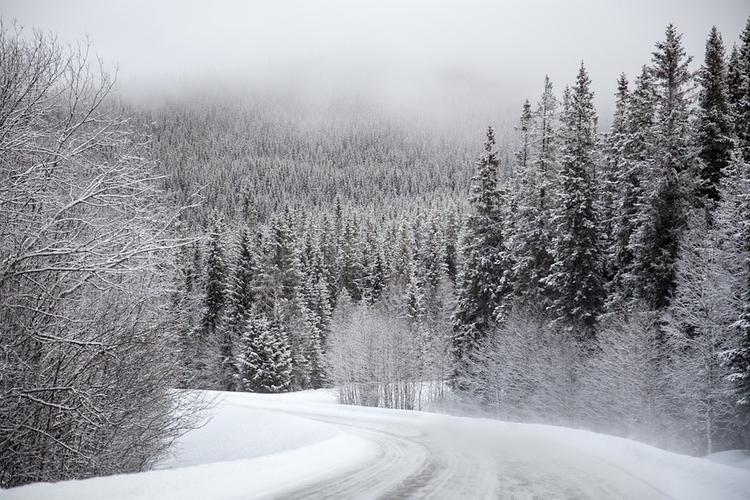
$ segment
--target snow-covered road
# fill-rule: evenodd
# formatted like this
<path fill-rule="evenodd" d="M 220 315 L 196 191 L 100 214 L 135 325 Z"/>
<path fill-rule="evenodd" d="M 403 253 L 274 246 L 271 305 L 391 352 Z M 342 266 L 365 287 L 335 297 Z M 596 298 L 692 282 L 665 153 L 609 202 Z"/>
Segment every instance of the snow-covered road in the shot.
<path fill-rule="evenodd" d="M 297 498 L 402 498 L 605 499 L 750 499 L 750 473 L 746 470 L 674 454 L 623 439 L 552 426 L 507 423 L 490 420 L 336 405 L 325 391 L 296 394 L 275 396 L 244 394 L 222 394 L 212 422 L 182 438 L 175 455 L 161 464 L 163 469 L 144 473 L 53 484 L 33 485 L 3 492 L 10 498 L 120 499 Z"/>

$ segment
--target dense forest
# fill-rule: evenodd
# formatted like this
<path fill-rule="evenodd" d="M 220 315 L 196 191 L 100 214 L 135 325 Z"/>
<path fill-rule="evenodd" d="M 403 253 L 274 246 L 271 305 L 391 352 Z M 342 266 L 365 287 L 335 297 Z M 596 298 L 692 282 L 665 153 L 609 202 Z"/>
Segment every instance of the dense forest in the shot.
<path fill-rule="evenodd" d="M 678 29 L 670 24 L 640 73 L 613 82 L 615 112 L 608 130 L 600 131 L 587 67 L 571 68 L 571 83 L 559 86 L 541 75 L 538 95 L 520 104 L 515 128 L 466 132 L 414 127 L 360 103 L 345 103 L 317 119 L 289 104 L 252 97 L 176 100 L 148 108 L 125 103 L 111 95 L 113 84 L 105 72 L 92 72 L 85 46 L 68 51 L 42 35 L 29 40 L 5 30 L 0 39 L 0 316 L 2 320 L 0 406 L 0 486 L 146 469 L 185 427 L 202 402 L 171 398 L 172 388 L 264 392 L 335 387 L 344 403 L 407 409 L 477 413 L 508 420 L 566 425 L 611 433 L 694 455 L 750 446 L 750 21 L 729 53 L 716 27 L 709 32 L 700 69 L 693 72 Z"/>
<path fill-rule="evenodd" d="M 558 92 L 547 78 L 537 99 L 523 103 L 517 125 L 498 147 L 495 130 L 488 129 L 483 153 L 471 171 L 465 158 L 472 147 L 460 140 L 446 141 L 375 119 L 322 130 L 258 111 L 235 120 L 236 110 L 205 103 L 173 128 L 173 109 L 156 110 L 156 151 L 168 149 L 166 166 L 183 197 L 204 185 L 208 202 L 190 227 L 206 227 L 205 242 L 183 251 L 174 304 L 182 316 L 185 356 L 194 365 L 185 370 L 185 386 L 273 392 L 335 384 L 346 402 L 404 408 L 462 409 L 471 403 L 501 418 L 578 425 L 639 439 L 672 449 L 701 454 L 747 441 L 748 154 L 747 114 L 750 28 L 728 56 L 719 31 L 711 29 L 701 70 L 692 72 L 677 29 L 670 24 L 647 65 L 629 82 L 625 74 L 615 83 L 615 114 L 607 131 L 600 133 L 587 70 L 582 64 L 573 83 Z M 453 391 L 447 403 L 444 380 Z"/>

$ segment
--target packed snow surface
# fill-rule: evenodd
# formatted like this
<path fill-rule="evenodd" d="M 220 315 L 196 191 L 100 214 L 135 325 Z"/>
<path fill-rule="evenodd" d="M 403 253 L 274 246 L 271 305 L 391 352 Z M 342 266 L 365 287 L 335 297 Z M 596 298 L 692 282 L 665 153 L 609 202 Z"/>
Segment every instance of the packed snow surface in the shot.
<path fill-rule="evenodd" d="M 560 427 L 338 405 L 330 391 L 309 391 L 284 395 L 219 393 L 208 423 L 181 438 L 172 456 L 164 459 L 155 471 L 76 481 L 30 485 L 1 492 L 2 499 L 165 499 L 308 498 L 373 498 L 383 496 L 405 498 L 534 498 L 717 499 L 750 499 L 750 472 L 741 468 L 701 459 L 678 455 L 624 439 Z"/>

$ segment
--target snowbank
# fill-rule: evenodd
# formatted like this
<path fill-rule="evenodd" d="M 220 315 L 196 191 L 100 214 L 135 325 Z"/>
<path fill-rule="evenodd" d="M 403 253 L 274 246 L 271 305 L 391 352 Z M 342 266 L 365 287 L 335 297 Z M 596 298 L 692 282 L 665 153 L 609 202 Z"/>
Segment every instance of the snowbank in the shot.
<path fill-rule="evenodd" d="M 479 484 L 488 484 L 491 493 L 514 479 L 528 493 L 537 490 L 544 499 L 561 492 L 561 479 L 570 481 L 583 498 L 668 498 L 690 500 L 747 500 L 750 496 L 750 472 L 740 468 L 668 452 L 630 440 L 562 427 L 502 422 L 494 420 L 337 405 L 333 391 L 309 391 L 286 395 L 216 394 L 218 403 L 208 424 L 183 436 L 172 456 L 164 460 L 156 471 L 50 484 L 35 484 L 0 492 L 2 499 L 16 500 L 161 499 L 172 498 L 181 500 L 254 498 L 276 496 L 308 486 L 314 491 L 326 491 L 330 484 L 346 482 L 354 475 L 367 480 L 337 491 L 367 496 L 368 491 L 355 490 L 359 483 L 371 486 L 390 479 L 382 476 L 372 479 L 364 476 L 386 461 L 399 472 L 402 465 L 420 473 L 409 479 L 448 496 L 448 486 L 462 485 L 475 493 Z M 738 453 L 726 453 L 713 456 L 712 460 L 737 463 Z M 403 477 L 390 478 L 398 487 Z M 423 480 L 441 484 L 419 483 Z"/>
<path fill-rule="evenodd" d="M 347 434 L 341 433 L 335 437 L 312 445 L 284 452 L 248 459 L 214 463 L 174 469 L 65 482 L 34 484 L 5 491 L 1 497 L 5 500 L 146 500 L 171 498 L 185 500 L 198 500 L 232 498 L 255 498 L 273 496 L 346 471 L 372 458 L 376 451 L 366 440 Z"/>
<path fill-rule="evenodd" d="M 341 431 L 335 426 L 310 419 L 253 408 L 250 404 L 256 401 L 335 403 L 335 395 L 330 391 L 304 391 L 287 395 L 211 394 L 216 397 L 216 407 L 210 410 L 210 420 L 203 426 L 188 433 L 179 439 L 171 455 L 157 465 L 157 470 L 136 474 L 130 474 L 55 483 L 38 483 L 0 492 L 2 500 L 82 500 L 119 499 L 138 500 L 172 498 L 186 500 L 200 500 L 220 498 L 239 498 L 271 496 L 356 468 L 373 457 L 378 450 L 368 441 Z"/>
<path fill-rule="evenodd" d="M 716 463 L 742 468 L 750 471 L 750 450 L 728 450 L 730 451 L 719 452 L 707 456 L 704 458 Z"/>
<path fill-rule="evenodd" d="M 155 469 L 170 469 L 218 462 L 252 458 L 306 446 L 337 436 L 340 432 L 336 427 L 312 420 L 279 413 L 260 410 L 242 404 L 247 398 L 242 394 L 224 394 L 211 391 L 204 391 L 215 398 L 216 405 L 210 412 L 210 419 L 205 425 L 182 436 L 175 444 L 172 454 L 157 465 Z M 301 391 L 288 399 L 298 401 L 310 401 L 321 402 L 326 400 L 327 395 L 320 391 Z"/>

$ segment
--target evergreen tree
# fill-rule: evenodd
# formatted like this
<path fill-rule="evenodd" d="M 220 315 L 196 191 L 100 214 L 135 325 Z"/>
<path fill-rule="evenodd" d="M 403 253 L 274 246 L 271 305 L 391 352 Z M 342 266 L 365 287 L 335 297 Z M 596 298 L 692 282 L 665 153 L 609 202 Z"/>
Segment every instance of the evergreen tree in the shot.
<path fill-rule="evenodd" d="M 386 285 L 388 277 L 387 276 L 386 266 L 379 243 L 377 239 L 377 233 L 373 227 L 368 227 L 365 235 L 364 250 L 362 253 L 362 267 L 363 271 L 362 284 L 362 290 L 363 298 L 370 304 L 377 302 L 381 295 Z"/>
<path fill-rule="evenodd" d="M 225 305 L 226 294 L 227 268 L 224 255 L 223 240 L 224 227 L 222 222 L 217 220 L 214 224 L 210 233 L 206 255 L 206 268 L 204 310 L 202 322 L 204 335 L 208 337 L 215 334 Z"/>
<path fill-rule="evenodd" d="M 549 186 L 542 181 L 552 181 L 555 174 L 554 170 L 557 162 L 557 135 L 556 130 L 558 101 L 553 92 L 553 86 L 548 76 L 545 76 L 544 89 L 536 110 L 534 118 L 535 130 L 535 139 L 538 145 L 538 153 L 535 160 L 540 177 L 540 205 L 543 210 L 549 208 L 550 204 L 547 200 L 549 194 Z"/>
<path fill-rule="evenodd" d="M 628 131 L 628 114 L 630 95 L 627 78 L 623 72 L 618 79 L 615 97 L 615 110 L 611 127 L 606 139 L 603 166 L 603 174 L 599 188 L 600 209 L 602 222 L 602 236 L 605 240 L 603 246 L 607 254 L 605 270 L 607 281 L 611 281 L 619 272 L 617 254 L 620 246 L 617 233 L 619 208 L 620 201 L 628 185 L 627 179 L 624 174 L 627 168 L 628 160 L 626 153 L 626 149 L 630 139 Z"/>
<path fill-rule="evenodd" d="M 422 242 L 419 253 L 416 259 L 418 263 L 424 298 L 424 313 L 431 317 L 435 317 L 439 311 L 443 309 L 444 304 L 440 302 L 439 292 L 445 276 L 445 268 L 443 252 L 443 238 L 439 222 L 436 214 L 432 213 L 422 228 Z"/>
<path fill-rule="evenodd" d="M 551 263 L 549 216 L 552 172 L 554 168 L 555 154 L 551 151 L 552 143 L 551 138 L 555 132 L 552 123 L 556 106 L 556 101 L 552 92 L 552 85 L 547 76 L 545 80 L 544 91 L 536 111 L 533 115 L 528 101 L 524 104 L 518 129 L 521 133 L 521 144 L 516 156 L 518 184 L 515 194 L 515 226 L 512 231 L 513 237 L 511 248 L 514 262 L 514 291 L 523 307 L 543 311 L 548 307 L 548 291 L 542 281 L 548 276 Z"/>
<path fill-rule="evenodd" d="M 593 159 L 596 131 L 596 119 L 590 82 L 586 69 L 582 64 L 574 87 L 567 93 L 562 120 L 562 157 L 561 161 L 559 205 L 553 214 L 552 221 L 555 227 L 552 256 L 553 262 L 546 283 L 554 292 L 552 311 L 558 322 L 583 334 L 591 334 L 604 300 L 602 269 L 602 252 L 598 236 L 598 225 L 592 181 Z"/>
<path fill-rule="evenodd" d="M 738 75 L 733 74 L 732 91 L 733 99 L 736 103 L 734 107 L 734 121 L 735 131 L 739 147 L 745 162 L 750 162 L 750 18 L 748 18 L 746 26 L 740 37 L 740 46 L 738 56 L 738 62 L 733 67 Z M 735 79 L 740 80 L 735 84 Z"/>
<path fill-rule="evenodd" d="M 403 287 L 408 283 L 410 274 L 410 268 L 413 257 L 413 243 L 412 228 L 406 219 L 402 219 L 399 224 L 396 237 L 394 253 L 391 266 L 392 270 L 391 274 L 394 285 Z"/>
<path fill-rule="evenodd" d="M 283 392 L 289 389 L 291 380 L 291 358 L 290 347 L 285 334 L 278 324 L 270 321 L 263 315 L 255 314 L 249 319 L 245 330 L 241 339 L 236 360 L 239 385 L 244 391 L 253 392 L 272 393 Z"/>
<path fill-rule="evenodd" d="M 446 217 L 444 240 L 444 257 L 445 271 L 452 284 L 455 285 L 458 272 L 458 234 L 460 225 L 457 219 L 456 213 L 450 209 Z"/>
<path fill-rule="evenodd" d="M 341 258 L 341 280 L 342 288 L 345 288 L 353 300 L 358 301 L 362 299 L 362 282 L 364 271 L 362 264 L 362 250 L 359 231 L 357 229 L 357 225 L 353 219 L 349 218 L 344 223 L 343 232 L 340 241 L 339 249 Z"/>
<path fill-rule="evenodd" d="M 726 78 L 727 86 L 727 98 L 731 114 L 733 126 L 735 123 L 735 118 L 742 95 L 742 70 L 740 62 L 740 52 L 734 44 L 727 63 L 727 74 Z"/>
<path fill-rule="evenodd" d="M 742 436 L 745 446 L 750 442 L 750 166 L 737 154 L 729 170 L 727 178 L 727 187 L 718 214 L 719 224 L 727 228 L 727 233 L 734 237 L 735 245 L 738 250 L 738 263 L 743 267 L 740 273 L 740 307 L 739 316 L 733 325 L 738 345 L 724 355 L 730 370 L 729 380 L 734 386 L 734 400 L 738 411 Z"/>
<path fill-rule="evenodd" d="M 692 77 L 688 67 L 691 58 L 686 57 L 680 36 L 673 25 L 668 25 L 665 42 L 659 42 L 653 56 L 653 70 L 656 92 L 656 115 L 653 129 L 654 163 L 653 172 L 645 177 L 651 179 L 637 221 L 638 229 L 631 242 L 634 256 L 633 274 L 636 294 L 649 307 L 655 310 L 661 309 L 668 305 L 675 283 L 675 265 L 679 252 L 679 242 L 686 223 L 686 212 L 689 207 L 695 181 L 695 152 L 690 142 L 690 120 L 688 92 Z"/>
<path fill-rule="evenodd" d="M 328 218 L 324 217 L 321 227 L 318 244 L 322 257 L 322 265 L 324 270 L 325 280 L 328 287 L 328 292 L 331 309 L 335 306 L 340 289 L 341 273 L 341 269 L 339 255 L 338 239 L 335 231 L 335 227 Z"/>
<path fill-rule="evenodd" d="M 516 163 L 519 171 L 525 171 L 529 169 L 529 165 L 531 158 L 532 119 L 533 120 L 530 101 L 526 100 L 523 105 L 519 125 L 516 129 L 520 134 L 520 146 L 516 154 Z"/>
<path fill-rule="evenodd" d="M 702 162 L 698 192 L 698 197 L 717 202 L 719 183 L 725 169 L 730 161 L 732 146 L 732 126 L 727 93 L 725 59 L 725 53 L 721 34 L 713 26 L 706 44 L 705 60 L 699 74 L 700 89 L 697 140 Z"/>
<path fill-rule="evenodd" d="M 612 226 L 613 233 L 610 252 L 612 270 L 614 274 L 611 279 L 607 309 L 611 311 L 619 309 L 629 310 L 632 303 L 635 276 L 634 271 L 635 235 L 638 216 L 644 205 L 644 190 L 648 174 L 653 168 L 654 135 L 653 131 L 657 98 L 652 73 L 645 65 L 635 83 L 635 87 L 629 98 L 625 116 L 625 136 L 616 142 L 617 150 L 612 154 L 618 154 L 620 165 L 617 181 L 619 197 L 617 209 Z"/>
<path fill-rule="evenodd" d="M 506 244 L 501 195 L 498 186 L 499 157 L 496 150 L 494 130 L 489 127 L 484 152 L 477 163 L 478 171 L 473 179 L 470 198 L 470 213 L 467 217 L 463 245 L 463 265 L 458 292 L 457 308 L 454 315 L 453 354 L 459 364 L 487 333 L 508 305 L 508 298 L 512 291 L 512 264 Z"/>
<path fill-rule="evenodd" d="M 222 340 L 223 344 L 232 347 L 236 344 L 240 338 L 250 316 L 256 293 L 255 284 L 256 286 L 257 263 L 252 241 L 248 233 L 247 228 L 243 227 L 239 233 L 236 248 L 236 260 L 230 286 L 227 293 L 225 313 L 221 324 Z M 231 390 L 236 380 L 234 358 L 228 350 L 223 360 L 224 386 L 226 390 Z"/>
<path fill-rule="evenodd" d="M 411 322 L 412 327 L 416 331 L 420 330 L 425 313 L 425 299 L 423 291 L 424 285 L 421 278 L 416 261 L 414 259 L 410 261 L 409 272 L 409 278 L 406 287 L 405 295 L 404 299 L 406 307 L 406 313 Z"/>

